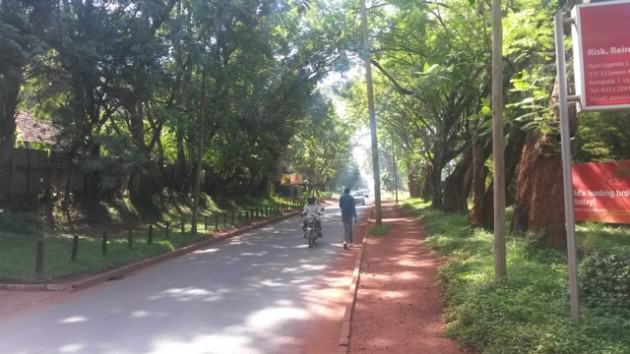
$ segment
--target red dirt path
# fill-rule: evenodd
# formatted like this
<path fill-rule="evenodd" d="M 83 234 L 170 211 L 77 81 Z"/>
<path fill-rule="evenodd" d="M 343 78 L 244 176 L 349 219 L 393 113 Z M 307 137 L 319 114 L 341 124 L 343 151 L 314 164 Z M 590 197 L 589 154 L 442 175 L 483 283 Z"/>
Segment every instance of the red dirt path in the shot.
<path fill-rule="evenodd" d="M 386 236 L 368 238 L 363 262 L 355 311 L 353 316 L 349 352 L 353 354 L 364 353 L 374 354 L 379 353 L 406 353 L 448 354 L 465 353 L 456 341 L 443 336 L 444 326 L 439 286 L 435 275 L 441 261 L 423 243 L 424 236 L 417 222 L 411 218 L 404 216 L 389 203 L 383 207 L 383 222 L 391 226 L 391 232 Z"/>
<path fill-rule="evenodd" d="M 367 228 L 367 217 L 362 217 L 358 224 L 353 231 L 353 240 L 354 246 L 348 250 L 344 250 L 341 243 L 343 235 L 330 235 L 331 241 L 338 244 L 340 257 L 327 271 L 320 282 L 316 284 L 313 288 L 304 294 L 306 305 L 312 317 L 297 327 L 292 337 L 290 337 L 280 351 L 279 354 L 336 354 L 340 351 L 339 341 L 343 317 L 347 305 L 353 300 L 349 288 L 352 282 L 352 278 L 355 262 L 360 250 L 360 246 Z"/>

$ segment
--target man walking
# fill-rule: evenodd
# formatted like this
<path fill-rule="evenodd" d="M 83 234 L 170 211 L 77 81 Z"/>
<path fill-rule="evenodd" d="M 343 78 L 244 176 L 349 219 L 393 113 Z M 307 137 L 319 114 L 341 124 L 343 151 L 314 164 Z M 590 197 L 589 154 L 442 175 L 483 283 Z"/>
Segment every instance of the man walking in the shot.
<path fill-rule="evenodd" d="M 352 244 L 352 228 L 353 218 L 355 223 L 357 218 L 355 202 L 354 198 L 350 194 L 350 188 L 345 188 L 344 192 L 340 198 L 339 205 L 341 211 L 344 228 L 344 249 L 348 249 L 348 244 Z"/>

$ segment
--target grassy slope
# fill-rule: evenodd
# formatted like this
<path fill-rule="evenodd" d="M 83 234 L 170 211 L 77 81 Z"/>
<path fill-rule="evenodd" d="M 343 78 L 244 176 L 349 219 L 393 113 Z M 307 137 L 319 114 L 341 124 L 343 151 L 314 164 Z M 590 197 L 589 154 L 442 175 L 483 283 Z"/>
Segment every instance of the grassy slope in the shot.
<path fill-rule="evenodd" d="M 418 200 L 409 200 L 404 206 L 407 210 L 420 216 L 429 236 L 426 243 L 448 257 L 448 261 L 439 273 L 444 285 L 447 310 L 448 334 L 458 338 L 481 353 L 630 353 L 630 319 L 611 313 L 603 313 L 597 308 L 583 308 L 581 325 L 575 326 L 569 322 L 568 279 L 564 255 L 556 251 L 537 247 L 533 239 L 525 237 L 509 237 L 508 250 L 508 281 L 494 282 L 493 238 L 491 232 L 470 229 L 465 215 L 443 213 L 430 209 L 428 204 Z M 630 232 L 626 229 L 617 229 L 594 224 L 581 225 L 578 231 L 582 252 L 603 251 L 612 248 L 630 249 Z"/>
<path fill-rule="evenodd" d="M 229 208 L 221 209 L 210 201 L 200 217 L 197 236 L 191 235 L 190 208 L 183 203 L 162 203 L 159 210 L 161 221 L 154 223 L 153 244 L 148 246 L 148 225 L 140 223 L 132 224 L 120 223 L 120 211 L 110 208 L 109 219 L 114 222 L 94 228 L 83 227 L 79 230 L 50 230 L 43 225 L 37 216 L 31 213 L 13 213 L 5 211 L 0 216 L 0 282 L 35 282 L 62 279 L 75 276 L 95 273 L 166 252 L 211 237 L 217 221 L 219 230 L 247 222 L 245 212 L 255 208 L 276 206 L 286 201 L 276 198 L 243 200 L 229 203 Z M 36 240 L 45 240 L 44 273 L 40 276 L 34 274 Z M 78 261 L 70 262 L 73 235 L 79 235 Z M 102 231 L 107 229 L 109 238 L 107 255 L 103 256 L 101 252 Z M 128 249 L 127 236 L 127 229 L 132 229 L 134 237 L 133 249 Z M 166 222 L 171 224 L 168 239 L 165 230 Z M 184 220 L 184 233 L 180 232 L 181 220 Z M 205 228 L 205 217 L 208 217 L 208 229 Z M 232 224 L 232 211 L 236 212 Z M 125 210 L 126 214 L 134 211 Z M 241 213 L 240 221 L 237 213 Z"/>

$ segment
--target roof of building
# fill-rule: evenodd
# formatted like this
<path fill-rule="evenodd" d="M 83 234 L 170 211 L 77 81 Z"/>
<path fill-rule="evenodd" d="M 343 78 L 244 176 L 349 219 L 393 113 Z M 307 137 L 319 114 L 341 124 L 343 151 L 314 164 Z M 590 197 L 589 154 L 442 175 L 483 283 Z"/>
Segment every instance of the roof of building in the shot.
<path fill-rule="evenodd" d="M 38 119 L 32 114 L 28 112 L 18 112 L 16 116 L 17 134 L 17 141 L 26 144 L 41 144 L 51 146 L 56 144 L 59 133 L 59 129 L 52 124 L 51 122 Z"/>

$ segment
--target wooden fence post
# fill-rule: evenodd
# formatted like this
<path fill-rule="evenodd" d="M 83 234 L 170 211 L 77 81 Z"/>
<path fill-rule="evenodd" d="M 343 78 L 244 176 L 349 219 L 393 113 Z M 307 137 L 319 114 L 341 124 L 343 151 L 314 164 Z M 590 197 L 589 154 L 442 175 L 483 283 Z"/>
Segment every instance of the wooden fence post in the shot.
<path fill-rule="evenodd" d="M 79 237 L 78 235 L 74 235 L 73 237 L 73 241 L 71 253 L 71 261 L 75 261 L 77 260 L 78 252 L 79 241 Z"/>
<path fill-rule="evenodd" d="M 151 245 L 153 241 L 153 225 L 149 225 L 148 236 L 147 244 Z"/>
<path fill-rule="evenodd" d="M 108 235 L 106 231 L 104 231 L 102 235 L 102 243 L 101 247 L 102 255 L 106 255 L 107 253 L 107 247 Z"/>
<path fill-rule="evenodd" d="M 133 249 L 133 232 L 130 228 L 128 231 L 127 243 L 128 241 L 128 247 L 130 250 Z"/>
<path fill-rule="evenodd" d="M 35 272 L 38 276 L 43 274 L 44 254 L 44 241 L 40 240 L 38 240 L 36 246 L 36 259 Z"/>

